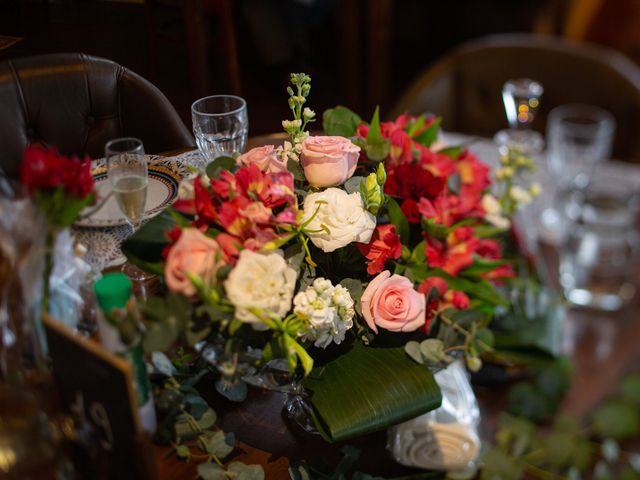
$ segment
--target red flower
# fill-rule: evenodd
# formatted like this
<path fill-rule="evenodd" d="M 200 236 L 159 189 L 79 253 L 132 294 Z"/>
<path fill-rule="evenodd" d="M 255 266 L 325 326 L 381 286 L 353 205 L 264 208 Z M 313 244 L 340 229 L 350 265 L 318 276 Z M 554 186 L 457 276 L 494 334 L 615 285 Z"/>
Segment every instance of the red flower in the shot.
<path fill-rule="evenodd" d="M 389 169 L 385 186 L 385 193 L 405 199 L 411 198 L 417 201 L 423 197 L 432 199 L 438 196 L 444 189 L 446 185 L 446 177 L 436 176 L 422 165 L 405 163 L 401 164 Z"/>
<path fill-rule="evenodd" d="M 402 211 L 410 223 L 419 223 L 421 218 L 420 212 L 418 208 L 418 203 L 413 199 L 409 198 L 404 200 L 400 206 Z"/>
<path fill-rule="evenodd" d="M 384 269 L 384 265 L 387 259 L 392 258 L 396 259 L 400 257 L 402 253 L 402 244 L 399 237 L 395 231 L 395 226 L 391 224 L 377 226 L 375 231 L 369 244 L 356 244 L 361 253 L 369 260 L 367 270 L 369 274 L 374 275 L 379 273 Z"/>
<path fill-rule="evenodd" d="M 417 290 L 423 294 L 428 295 L 430 291 L 434 288 L 436 288 L 438 292 L 438 297 L 442 296 L 447 290 L 448 286 L 445 280 L 439 277 L 429 277 L 422 282 L 418 287 Z"/>
<path fill-rule="evenodd" d="M 94 183 L 90 168 L 90 159 L 87 157 L 82 161 L 76 157 L 66 157 L 59 154 L 55 149 L 47 148 L 37 145 L 26 147 L 21 166 L 21 181 L 31 193 L 37 190 L 51 190 L 62 186 L 66 194 L 82 200 L 94 191 Z"/>
<path fill-rule="evenodd" d="M 465 310 L 469 308 L 470 302 L 469 297 L 463 291 L 450 290 L 445 293 L 444 298 L 448 304 L 459 310 Z"/>

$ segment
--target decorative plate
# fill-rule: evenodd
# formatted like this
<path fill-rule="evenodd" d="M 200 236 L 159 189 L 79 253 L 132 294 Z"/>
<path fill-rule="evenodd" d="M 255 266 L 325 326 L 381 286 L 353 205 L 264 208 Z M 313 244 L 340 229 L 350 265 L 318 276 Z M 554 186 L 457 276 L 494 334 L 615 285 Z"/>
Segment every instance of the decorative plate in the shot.
<path fill-rule="evenodd" d="M 187 170 L 174 159 L 153 156 L 149 156 L 148 165 L 148 185 L 144 219 L 148 219 L 156 215 L 173 202 L 177 197 L 180 183 Z M 127 222 L 118 205 L 115 197 L 110 196 L 100 208 L 92 212 L 95 207 L 90 206 L 83 212 L 84 216 L 75 222 L 75 226 L 84 227 L 113 227 L 127 224 Z M 104 158 L 96 161 L 92 171 L 95 183 L 98 203 L 112 192 L 112 188 L 108 178 L 106 163 Z"/>

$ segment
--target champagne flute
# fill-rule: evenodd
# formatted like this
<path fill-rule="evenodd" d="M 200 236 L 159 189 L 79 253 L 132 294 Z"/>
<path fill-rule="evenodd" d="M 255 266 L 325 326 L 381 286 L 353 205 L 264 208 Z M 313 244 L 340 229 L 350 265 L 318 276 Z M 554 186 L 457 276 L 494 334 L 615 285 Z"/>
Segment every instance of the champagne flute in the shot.
<path fill-rule="evenodd" d="M 105 154 L 107 161 L 108 176 L 112 186 L 114 195 L 121 210 L 134 231 L 139 227 L 144 217 L 147 192 L 148 179 L 147 164 L 142 141 L 136 138 L 127 137 L 112 140 L 105 145 Z"/>

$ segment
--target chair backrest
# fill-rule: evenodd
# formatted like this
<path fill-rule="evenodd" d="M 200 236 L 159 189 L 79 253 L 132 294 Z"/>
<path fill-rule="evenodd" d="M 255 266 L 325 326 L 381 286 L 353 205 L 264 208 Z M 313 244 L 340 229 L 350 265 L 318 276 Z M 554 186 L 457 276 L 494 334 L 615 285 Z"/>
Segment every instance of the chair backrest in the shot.
<path fill-rule="evenodd" d="M 90 155 L 94 158 L 103 156 L 105 143 L 114 138 L 126 136 L 138 137 L 142 140 L 148 153 L 157 153 L 168 150 L 192 146 L 194 139 L 166 97 L 152 84 L 133 72 L 109 60 L 77 53 L 36 56 L 0 62 L 0 164 L 9 176 L 16 177 L 24 147 L 30 143 L 42 143 L 56 147 L 64 154 Z"/>
<path fill-rule="evenodd" d="M 543 133 L 548 111 L 559 105 L 573 103 L 584 103 L 597 105 L 610 111 L 618 122 L 613 154 L 615 158 L 640 161 L 640 68 L 625 56 L 608 48 L 587 44 L 576 43 L 559 38 L 524 34 L 510 34 L 486 37 L 465 44 L 426 69 L 413 83 L 393 108 L 392 115 L 408 111 L 415 114 L 429 112 L 443 116 L 443 128 L 450 130 L 488 136 L 507 126 L 501 95 L 502 86 L 507 79 L 528 77 L 540 81 L 545 89 L 538 118 L 533 126 Z"/>

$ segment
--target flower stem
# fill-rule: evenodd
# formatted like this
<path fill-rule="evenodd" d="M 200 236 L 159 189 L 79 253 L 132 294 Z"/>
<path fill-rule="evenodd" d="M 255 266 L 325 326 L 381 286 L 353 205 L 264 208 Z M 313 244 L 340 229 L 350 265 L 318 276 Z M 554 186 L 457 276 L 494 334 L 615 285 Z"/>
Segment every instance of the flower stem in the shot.
<path fill-rule="evenodd" d="M 42 308 L 42 312 L 49 313 L 50 287 L 50 276 L 53 270 L 54 265 L 53 256 L 53 250 L 55 243 L 55 236 L 54 229 L 48 228 L 45 240 L 45 254 L 43 276 L 43 289 Z"/>

